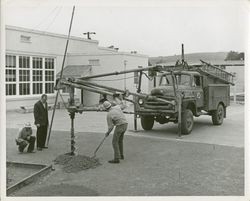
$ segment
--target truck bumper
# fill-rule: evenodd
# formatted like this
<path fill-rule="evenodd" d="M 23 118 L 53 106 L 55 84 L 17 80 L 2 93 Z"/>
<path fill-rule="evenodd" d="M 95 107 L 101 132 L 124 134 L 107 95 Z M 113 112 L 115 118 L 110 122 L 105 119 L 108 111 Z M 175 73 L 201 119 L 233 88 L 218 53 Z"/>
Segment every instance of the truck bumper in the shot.
<path fill-rule="evenodd" d="M 136 114 L 141 115 L 145 115 L 160 116 L 171 116 L 176 113 L 178 112 L 174 110 L 160 110 L 140 108 L 140 109 L 136 111 Z"/>

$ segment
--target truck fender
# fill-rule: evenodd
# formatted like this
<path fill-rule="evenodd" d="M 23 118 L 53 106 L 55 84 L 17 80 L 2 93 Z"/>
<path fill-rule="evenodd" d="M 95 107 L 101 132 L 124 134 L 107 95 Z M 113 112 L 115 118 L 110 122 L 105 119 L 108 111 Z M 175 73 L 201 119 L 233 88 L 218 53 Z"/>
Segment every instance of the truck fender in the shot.
<path fill-rule="evenodd" d="M 186 110 L 186 109 L 190 109 L 194 115 L 197 115 L 197 110 L 196 105 L 194 101 L 190 101 L 192 102 L 183 102 L 182 108 L 182 112 Z"/>

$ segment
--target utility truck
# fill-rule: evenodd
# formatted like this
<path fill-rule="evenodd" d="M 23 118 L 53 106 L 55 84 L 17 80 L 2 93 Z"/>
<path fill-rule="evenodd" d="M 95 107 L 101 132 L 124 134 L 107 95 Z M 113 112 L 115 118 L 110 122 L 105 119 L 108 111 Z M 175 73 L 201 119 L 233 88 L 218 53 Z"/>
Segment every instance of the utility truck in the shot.
<path fill-rule="evenodd" d="M 203 65 L 192 66 L 188 66 L 186 62 L 178 63 L 174 66 L 159 66 L 162 70 L 159 76 L 159 85 L 151 90 L 149 98 L 136 98 L 136 108 L 135 112 L 140 116 L 141 121 L 141 125 L 144 130 L 152 130 L 155 121 L 164 124 L 169 122 L 180 123 L 181 134 L 188 134 L 192 131 L 194 123 L 194 116 L 198 117 L 201 115 L 210 115 L 212 118 L 213 125 L 221 125 L 226 115 L 226 109 L 230 103 L 230 84 L 233 84 L 233 75 L 217 67 L 203 61 L 201 61 Z M 166 100 L 167 102 L 157 101 L 153 98 L 155 97 Z"/>

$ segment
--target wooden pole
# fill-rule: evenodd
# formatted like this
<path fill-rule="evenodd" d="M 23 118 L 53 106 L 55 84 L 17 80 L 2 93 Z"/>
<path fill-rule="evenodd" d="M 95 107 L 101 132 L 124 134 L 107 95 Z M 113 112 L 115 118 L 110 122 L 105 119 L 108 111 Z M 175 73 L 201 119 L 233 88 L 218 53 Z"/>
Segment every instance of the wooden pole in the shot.
<path fill-rule="evenodd" d="M 67 52 L 69 41 L 71 30 L 73 19 L 75 8 L 75 6 L 73 6 L 73 8 L 70 24 L 67 40 L 64 54 L 62 65 L 60 76 L 60 80 L 61 79 L 63 74 L 63 70 L 65 62 Z M 57 103 L 58 99 L 59 91 L 59 89 L 56 94 L 55 102 L 54 104 L 51 120 L 49 127 L 47 142 L 47 146 L 48 146 L 50 138 L 51 132 L 54 116 Z"/>

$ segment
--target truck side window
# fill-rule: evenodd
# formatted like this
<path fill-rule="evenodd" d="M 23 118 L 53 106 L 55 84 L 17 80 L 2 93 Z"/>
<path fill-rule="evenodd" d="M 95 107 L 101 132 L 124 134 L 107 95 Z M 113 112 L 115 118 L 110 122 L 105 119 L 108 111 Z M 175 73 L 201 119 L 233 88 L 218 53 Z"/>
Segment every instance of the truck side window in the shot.
<path fill-rule="evenodd" d="M 200 76 L 194 76 L 194 82 L 195 86 L 201 86 L 201 81 Z"/>

